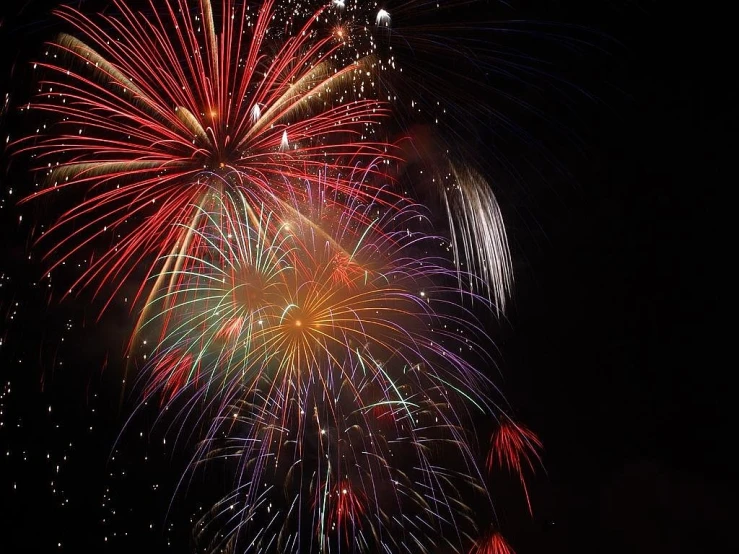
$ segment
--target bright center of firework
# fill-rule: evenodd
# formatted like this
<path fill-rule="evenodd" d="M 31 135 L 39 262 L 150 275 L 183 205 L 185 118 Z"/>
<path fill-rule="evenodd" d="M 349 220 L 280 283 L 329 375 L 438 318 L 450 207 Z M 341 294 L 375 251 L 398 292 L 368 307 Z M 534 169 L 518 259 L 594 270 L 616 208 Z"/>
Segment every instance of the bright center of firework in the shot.
<path fill-rule="evenodd" d="M 349 34 L 348 30 L 345 26 L 341 25 L 336 25 L 333 30 L 333 35 L 337 41 L 342 42 L 349 38 Z"/>
<path fill-rule="evenodd" d="M 313 333 L 318 326 L 316 321 L 315 314 L 307 312 L 303 309 L 293 308 L 286 313 L 282 328 L 285 334 L 295 340 L 301 341 L 313 336 Z"/>
<path fill-rule="evenodd" d="M 312 323 L 305 313 L 301 313 L 301 314 L 294 316 L 290 321 L 286 322 L 288 324 L 288 328 L 293 327 L 296 331 L 300 333 L 302 337 L 303 332 L 309 331 L 312 325 Z"/>

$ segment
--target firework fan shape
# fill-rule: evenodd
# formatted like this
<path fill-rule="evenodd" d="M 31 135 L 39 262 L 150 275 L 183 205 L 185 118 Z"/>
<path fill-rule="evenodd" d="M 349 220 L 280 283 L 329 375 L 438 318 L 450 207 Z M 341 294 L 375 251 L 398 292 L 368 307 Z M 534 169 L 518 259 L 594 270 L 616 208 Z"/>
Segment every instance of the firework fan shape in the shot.
<path fill-rule="evenodd" d="M 493 531 L 486 537 L 473 547 L 469 554 L 515 554 L 515 552 L 499 532 Z"/>

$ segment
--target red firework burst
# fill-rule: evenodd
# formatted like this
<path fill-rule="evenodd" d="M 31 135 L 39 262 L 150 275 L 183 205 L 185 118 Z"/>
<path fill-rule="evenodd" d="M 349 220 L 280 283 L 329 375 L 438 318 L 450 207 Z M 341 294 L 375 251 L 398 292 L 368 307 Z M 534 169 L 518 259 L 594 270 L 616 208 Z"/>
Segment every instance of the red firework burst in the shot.
<path fill-rule="evenodd" d="M 492 444 L 487 460 L 488 468 L 491 472 L 496 465 L 516 474 L 520 480 L 526 499 L 529 512 L 532 513 L 532 508 L 524 474 L 527 467 L 531 472 L 535 472 L 535 465 L 541 465 L 541 456 L 539 451 L 542 447 L 542 443 L 536 434 L 524 426 L 509 420 L 502 420 L 499 426 L 492 436 Z"/>
<path fill-rule="evenodd" d="M 499 532 L 495 531 L 490 534 L 486 539 L 474 545 L 468 554 L 515 554 L 515 552 Z"/>
<path fill-rule="evenodd" d="M 109 238 L 109 247 L 92 261 L 73 287 L 112 283 L 117 289 L 143 262 L 149 269 L 142 282 L 155 273 L 154 261 L 188 243 L 183 226 L 191 226 L 213 187 L 237 188 L 258 204 L 277 204 L 299 198 L 326 176 L 339 195 L 377 194 L 352 185 L 357 171 L 378 171 L 378 160 L 389 160 L 393 146 L 373 139 L 376 124 L 388 114 L 385 106 L 371 95 L 373 63 L 371 46 L 349 48 L 320 23 L 325 6 L 316 11 L 284 14 L 269 0 L 259 5 L 223 0 L 221 13 L 214 13 L 209 0 L 201 0 L 195 14 L 184 0 L 151 1 L 151 15 L 133 11 L 123 0 L 114 2 L 119 15 L 91 18 L 68 6 L 56 13 L 75 29 L 75 36 L 63 35 L 49 47 L 56 60 L 37 64 L 47 75 L 31 108 L 59 119 L 55 134 L 31 143 L 30 138 L 19 141 L 19 151 L 30 151 L 46 174 L 47 184 L 25 200 L 74 187 L 84 192 L 84 198 L 60 217 L 47 234 L 57 238 L 51 270 L 90 243 Z"/>
<path fill-rule="evenodd" d="M 193 371 L 199 373 L 197 368 L 193 365 L 193 358 L 191 354 L 183 354 L 179 352 L 173 351 L 161 357 L 152 368 L 152 377 L 145 394 L 148 398 L 154 390 L 162 390 L 161 402 L 164 404 L 172 399 L 186 382 L 192 379 L 197 381 L 198 375 L 192 375 Z"/>
<path fill-rule="evenodd" d="M 328 494 L 328 498 L 326 499 L 327 509 L 326 519 L 327 531 L 336 531 L 341 534 L 346 542 L 350 544 L 354 534 L 362 525 L 362 516 L 366 510 L 366 500 L 361 492 L 355 491 L 350 482 L 346 480 L 339 482 L 337 486 Z"/>

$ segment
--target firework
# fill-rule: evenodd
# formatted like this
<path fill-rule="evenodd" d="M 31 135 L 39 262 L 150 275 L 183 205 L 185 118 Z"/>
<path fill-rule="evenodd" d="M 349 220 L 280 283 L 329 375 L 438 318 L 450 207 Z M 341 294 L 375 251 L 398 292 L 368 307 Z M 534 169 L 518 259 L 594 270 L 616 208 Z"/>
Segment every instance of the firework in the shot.
<path fill-rule="evenodd" d="M 473 547 L 469 554 L 515 554 L 515 552 L 500 533 L 495 531 L 490 533 L 488 537 Z"/>
<path fill-rule="evenodd" d="M 473 315 L 460 304 L 454 288 L 456 271 L 446 263 L 448 246 L 444 239 L 417 229 L 427 222 L 420 206 L 400 201 L 389 208 L 380 202 L 337 204 L 335 188 L 323 183 L 311 196 L 314 201 L 278 212 L 250 204 L 244 196 L 213 194 L 211 211 L 201 208 L 198 227 L 186 230 L 193 237 L 188 251 L 165 265 L 173 268 L 164 278 L 161 294 L 152 298 L 138 332 L 156 339 L 158 346 L 150 361 L 155 388 L 161 383 L 177 390 L 184 363 L 190 378 L 184 385 L 195 387 L 204 371 L 209 375 L 203 382 L 212 393 L 217 382 L 222 391 L 241 388 L 266 370 L 273 373 L 283 389 L 328 364 L 341 363 L 349 357 L 366 365 L 369 372 L 382 379 L 382 360 L 392 359 L 406 367 L 427 366 L 426 373 L 442 383 L 465 390 L 475 390 L 485 380 L 464 357 L 468 353 L 490 362 L 479 341 L 485 336 Z"/>
<path fill-rule="evenodd" d="M 44 179 L 38 190 L 24 200 L 48 196 L 66 189 L 75 202 L 43 235 L 51 246 L 47 253 L 50 271 L 74 256 L 95 252 L 71 290 L 93 285 L 97 293 L 106 286 L 113 296 L 127 279 L 141 284 L 160 271 L 154 262 L 190 245 L 178 222 L 190 227 L 212 182 L 251 196 L 255 203 L 278 203 L 301 195 L 305 181 L 317 182 L 327 171 L 338 191 L 375 197 L 377 191 L 351 187 L 352 174 L 381 160 L 379 171 L 398 159 L 399 151 L 385 137 L 398 134 L 418 107 L 398 100 L 410 84 L 402 69 L 413 72 L 412 87 L 424 81 L 413 66 L 403 67 L 395 52 L 411 47 L 413 56 L 428 50 L 423 26 L 414 27 L 412 16 L 429 10 L 422 2 L 404 2 L 396 7 L 404 25 L 391 31 L 390 13 L 375 3 L 247 2 L 225 1 L 218 12 L 208 0 L 193 5 L 185 0 L 160 0 L 147 13 L 135 11 L 122 1 L 113 2 L 119 14 L 89 17 L 69 6 L 56 11 L 74 30 L 48 45 L 47 60 L 36 64 L 43 73 L 38 95 L 27 109 L 50 117 L 53 134 L 19 140 L 16 150 L 31 152 Z M 457 162 L 444 169 L 430 162 L 432 178 L 415 185 L 444 197 L 459 273 L 477 273 L 501 311 L 511 284 L 510 262 L 500 212 L 484 178 Z M 447 88 L 425 90 L 427 115 L 439 121 L 440 100 L 452 96 Z M 443 49 L 444 35 L 434 36 L 446 59 L 466 60 L 466 52 L 453 47 Z M 445 153 L 449 145 L 440 144 L 429 160 Z M 402 193 L 386 188 L 390 205 Z M 392 112 L 398 125 L 380 126 Z"/>
<path fill-rule="evenodd" d="M 543 445 L 535 433 L 521 424 L 516 423 L 509 419 L 503 419 L 492 436 L 491 445 L 487 460 L 488 469 L 492 472 L 496 466 L 506 469 L 517 476 L 523 489 L 529 511 L 532 514 L 532 507 L 525 479 L 525 471 L 527 470 L 533 473 L 542 462 L 540 451 Z"/>
<path fill-rule="evenodd" d="M 481 322 L 502 311 L 512 284 L 510 256 L 501 212 L 485 178 L 438 143 L 420 158 L 429 175 L 415 187 L 399 185 L 407 160 L 395 139 L 406 115 L 389 118 L 396 98 L 394 41 L 403 34 L 392 27 L 407 11 L 335 0 L 318 7 L 308 2 L 221 2 L 221 12 L 202 0 L 194 8 L 185 0 L 162 0 L 145 15 L 116 0 L 118 15 L 90 18 L 70 6 L 56 12 L 76 31 L 49 44 L 50 61 L 38 64 L 48 74 L 30 108 L 59 119 L 56 134 L 19 142 L 18 149 L 32 153 L 47 182 L 28 199 L 70 189 L 83 197 L 45 233 L 57 239 L 50 251 L 52 269 L 84 251 L 98 252 L 72 287 L 112 288 L 111 297 L 130 281 L 145 301 L 129 346 L 129 357 L 143 367 L 138 381 L 143 403 L 155 398 L 180 422 L 178 437 L 200 439 L 191 466 L 218 458 L 233 466 L 235 487 L 197 526 L 197 534 L 209 548 L 243 552 L 432 551 L 440 545 L 462 553 L 476 532 L 468 497 L 491 506 L 473 432 L 474 414 L 503 421 L 494 438 L 487 465 L 517 473 L 531 509 L 523 471 L 539 460 L 540 440 L 530 431 L 509 421 L 497 405 L 498 391 L 485 374 L 494 364 L 492 344 Z M 413 195 L 437 198 L 450 227 L 447 238 L 436 234 L 429 211 Z M 512 552 L 496 532 L 477 551 L 503 554 Z"/>
<path fill-rule="evenodd" d="M 132 11 L 125 2 L 114 2 L 120 15 L 91 18 L 68 6 L 56 13 L 75 29 L 76 36 L 64 34 L 49 47 L 50 60 L 37 65 L 49 75 L 40 82 L 38 98 L 28 107 L 60 120 L 53 136 L 44 136 L 37 142 L 21 141 L 18 149 L 30 151 L 46 174 L 46 184 L 28 198 L 46 196 L 71 187 L 83 192 L 85 198 L 62 215 L 46 235 L 58 238 L 52 250 L 58 256 L 53 269 L 88 244 L 113 244 L 90 264 L 73 288 L 95 282 L 119 284 L 134 274 L 135 268 L 183 247 L 187 240 L 179 223 L 191 226 L 212 182 L 238 189 L 259 201 L 275 203 L 301 195 L 303 183 L 317 180 L 322 172 L 330 172 L 333 186 L 346 193 L 365 194 L 341 176 L 352 174 L 365 160 L 392 156 L 392 146 L 375 138 L 375 125 L 387 115 L 387 107 L 373 96 L 372 75 L 377 66 L 370 41 L 355 40 L 351 49 L 334 38 L 326 6 L 314 11 L 298 4 L 285 9 L 268 0 L 259 5 L 224 1 L 219 22 L 209 0 L 202 0 L 194 11 L 187 2 L 165 1 L 152 5 L 152 16 Z"/>
<path fill-rule="evenodd" d="M 488 498 L 465 427 L 470 409 L 487 414 L 495 408 L 486 394 L 492 387 L 469 360 L 491 362 L 483 346 L 484 334 L 461 302 L 448 242 L 423 230 L 429 225 L 422 208 L 405 200 L 388 207 L 381 201 L 338 203 L 339 192 L 325 183 L 304 196 L 310 200 L 276 212 L 250 205 L 246 197 L 217 194 L 196 231 L 187 266 L 174 262 L 168 265 L 182 268 L 165 277 L 170 283 L 153 300 L 139 334 L 157 332 L 158 345 L 148 365 L 148 395 L 162 390 L 166 402 L 203 425 L 206 437 L 194 461 L 210 458 L 225 432 L 237 444 L 228 455 L 240 459 L 236 487 L 210 517 L 251 539 L 241 546 L 247 550 L 299 551 L 305 547 L 306 524 L 321 552 L 333 543 L 354 544 L 364 553 L 383 545 L 412 544 L 426 551 L 436 536 L 457 545 L 462 542 L 454 523 L 470 519 L 454 481 Z M 458 460 L 451 468 L 434 459 L 450 448 Z M 224 506 L 242 506 L 237 513 L 221 513 Z M 278 515 L 270 506 L 290 506 Z"/>
<path fill-rule="evenodd" d="M 235 461 L 234 473 L 239 476 L 232 492 L 197 524 L 201 541 L 216 551 L 224 542 L 233 541 L 242 552 L 293 552 L 345 550 L 354 552 L 401 551 L 431 552 L 435 543 L 445 543 L 457 549 L 464 529 L 473 529 L 469 510 L 459 492 L 463 489 L 484 501 L 486 495 L 476 476 L 470 474 L 464 444 L 459 443 L 461 432 L 442 420 L 449 417 L 448 393 L 440 389 L 414 390 L 413 380 L 400 376 L 390 390 L 383 390 L 362 367 L 325 367 L 326 383 L 302 383 L 291 404 L 292 424 L 285 427 L 283 406 L 278 406 L 260 391 L 270 389 L 270 382 L 247 401 L 235 405 L 216 423 L 217 433 L 201 446 L 212 464 L 214 458 Z M 222 447 L 212 447 L 225 441 L 214 436 L 223 433 L 229 437 Z M 446 450 L 443 467 L 438 456 Z"/>

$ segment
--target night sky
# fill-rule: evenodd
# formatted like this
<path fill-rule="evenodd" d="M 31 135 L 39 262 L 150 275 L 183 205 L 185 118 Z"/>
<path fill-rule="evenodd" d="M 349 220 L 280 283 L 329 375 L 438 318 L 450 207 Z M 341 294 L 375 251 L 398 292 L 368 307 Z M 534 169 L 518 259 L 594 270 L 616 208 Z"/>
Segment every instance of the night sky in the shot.
<path fill-rule="evenodd" d="M 519 491 L 501 482 L 501 526 L 517 553 L 614 552 L 712 552 L 736 542 L 731 530 L 736 521 L 735 428 L 731 423 L 733 357 L 720 356 L 728 323 L 717 318 L 719 302 L 723 305 L 726 251 L 720 251 L 717 206 L 735 182 L 734 171 L 725 160 L 735 153 L 737 126 L 737 89 L 730 74 L 736 62 L 726 62 L 732 41 L 713 24 L 704 29 L 681 7 L 646 1 L 515 1 L 506 3 L 482 2 L 460 16 L 556 22 L 557 32 L 583 41 L 577 47 L 548 50 L 538 39 L 516 39 L 516 47 L 547 64 L 552 77 L 532 76 L 533 87 L 509 83 L 511 94 L 530 102 L 538 114 L 515 105 L 496 104 L 516 121 L 519 131 L 497 129 L 495 118 L 478 118 L 468 146 L 484 160 L 509 226 L 516 282 L 508 320 L 490 327 L 498 345 L 503 387 L 520 420 L 538 433 L 544 444 L 544 467 L 531 482 L 533 518 L 528 515 Z M 34 226 L 48 220 L 54 205 L 16 205 L 33 184 L 28 158 L 2 153 L 0 166 L 0 462 L 0 552 L 193 552 L 189 522 L 212 502 L 224 476 L 203 474 L 174 493 L 187 461 L 187 444 L 175 445 L 165 419 L 154 427 L 155 410 L 144 410 L 128 423 L 136 399 L 124 385 L 125 367 L 122 361 L 132 321 L 126 301 L 119 299 L 98 322 L 100 307 L 86 292 L 62 299 L 76 271 L 68 267 L 44 281 L 43 248 L 33 248 L 30 239 Z M 0 9 L 1 143 L 35 131 L 17 109 L 34 91 L 30 65 L 60 26 L 50 15 L 51 1 L 9 0 Z M 84 9 L 106 3 L 80 1 Z"/>

